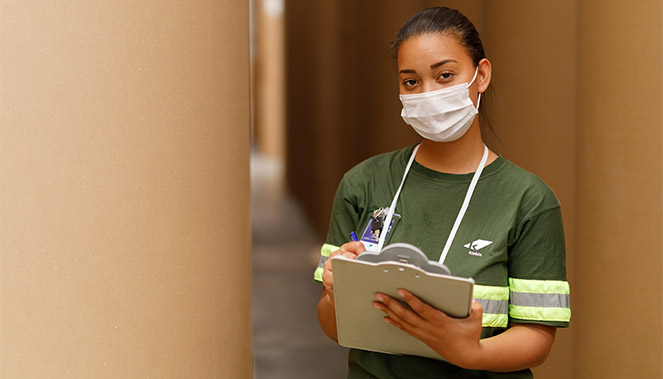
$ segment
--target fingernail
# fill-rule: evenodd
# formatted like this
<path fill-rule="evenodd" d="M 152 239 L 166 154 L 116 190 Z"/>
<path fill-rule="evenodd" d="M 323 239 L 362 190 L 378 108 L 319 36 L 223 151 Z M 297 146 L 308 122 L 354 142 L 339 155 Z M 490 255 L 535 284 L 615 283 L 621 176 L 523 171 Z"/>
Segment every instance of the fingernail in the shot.
<path fill-rule="evenodd" d="M 382 309 L 380 303 L 374 302 L 373 303 L 373 307 L 379 310 L 381 310 Z"/>
<path fill-rule="evenodd" d="M 384 297 L 380 294 L 376 294 L 375 297 L 375 299 L 379 301 L 379 302 L 383 302 L 384 301 Z"/>
<path fill-rule="evenodd" d="M 398 292 L 399 296 L 401 296 L 403 299 L 405 296 L 405 292 L 401 290 L 396 291 Z"/>

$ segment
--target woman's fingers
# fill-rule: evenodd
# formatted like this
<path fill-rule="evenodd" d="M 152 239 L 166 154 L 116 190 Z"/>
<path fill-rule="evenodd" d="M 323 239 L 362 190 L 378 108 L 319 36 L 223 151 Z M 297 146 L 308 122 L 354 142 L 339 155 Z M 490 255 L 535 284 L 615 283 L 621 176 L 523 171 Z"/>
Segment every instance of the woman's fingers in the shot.
<path fill-rule="evenodd" d="M 331 293 L 333 293 L 333 279 L 331 261 L 329 258 L 324 264 L 324 269 L 322 277 L 322 280 L 324 288 Z"/>
<path fill-rule="evenodd" d="M 343 245 L 337 250 L 331 253 L 328 258 L 323 267 L 324 269 L 322 277 L 323 283 L 324 288 L 331 293 L 333 293 L 333 280 L 332 265 L 331 258 L 339 255 L 351 259 L 356 259 L 359 254 L 365 251 L 365 247 L 361 242 L 357 241 L 353 241 L 347 243 Z"/>
<path fill-rule="evenodd" d="M 401 318 L 415 325 L 423 326 L 427 323 L 433 323 L 438 324 L 446 321 L 450 318 L 445 313 L 434 308 L 422 301 L 407 290 L 399 289 L 398 292 L 400 297 L 404 300 L 407 305 L 407 307 L 400 302 L 384 294 L 376 294 L 376 299 L 384 304 L 397 314 Z"/>
<path fill-rule="evenodd" d="M 399 289 L 398 293 L 414 312 L 416 312 L 422 319 L 432 321 L 434 320 L 438 322 L 444 321 L 449 317 L 445 313 L 438 310 L 425 303 L 408 291 L 403 289 Z"/>
<path fill-rule="evenodd" d="M 365 247 L 361 242 L 357 241 L 353 241 L 347 243 L 343 245 L 337 250 L 333 252 L 328 256 L 331 258 L 339 255 L 343 256 L 347 258 L 354 259 L 360 254 L 365 251 Z"/>
<path fill-rule="evenodd" d="M 420 327 L 423 325 L 422 321 L 418 316 L 391 297 L 381 294 L 376 294 L 376 300 L 373 306 L 386 314 L 385 321 L 390 324 L 404 331 L 414 337 L 421 340 L 425 340 L 426 332 Z"/>
<path fill-rule="evenodd" d="M 483 311 L 483 307 L 478 301 L 474 300 L 473 301 L 471 308 L 471 313 L 469 317 L 468 318 L 469 321 L 473 321 L 481 323 L 482 321 Z"/>
<path fill-rule="evenodd" d="M 379 304 L 376 305 L 382 305 L 383 311 L 391 318 L 397 322 L 408 324 L 420 328 L 425 327 L 426 321 L 415 312 L 399 301 L 391 297 L 381 293 L 377 293 L 375 297 Z"/>
<path fill-rule="evenodd" d="M 344 255 L 346 257 L 352 259 L 356 259 L 357 256 L 366 250 L 364 244 L 358 241 L 352 241 L 347 243 L 343 244 L 337 252 Z"/>

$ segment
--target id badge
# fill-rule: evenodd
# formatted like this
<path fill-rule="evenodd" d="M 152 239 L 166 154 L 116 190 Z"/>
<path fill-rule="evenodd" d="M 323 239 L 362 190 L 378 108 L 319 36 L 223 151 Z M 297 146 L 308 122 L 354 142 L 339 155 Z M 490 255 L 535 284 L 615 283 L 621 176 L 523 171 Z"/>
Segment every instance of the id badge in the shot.
<path fill-rule="evenodd" d="M 377 251 L 380 235 L 384 227 L 384 219 L 389 209 L 387 208 L 380 208 L 374 212 L 373 216 L 369 220 L 362 233 L 360 240 L 368 251 L 376 252 Z M 395 221 L 400 218 L 400 215 L 394 213 L 387 232 L 387 238 Z"/>

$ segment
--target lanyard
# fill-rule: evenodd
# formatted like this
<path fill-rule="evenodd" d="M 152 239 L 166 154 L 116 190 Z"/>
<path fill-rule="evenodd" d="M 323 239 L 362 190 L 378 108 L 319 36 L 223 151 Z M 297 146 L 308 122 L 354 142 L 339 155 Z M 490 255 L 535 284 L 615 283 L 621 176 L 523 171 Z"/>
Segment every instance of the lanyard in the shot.
<path fill-rule="evenodd" d="M 459 227 L 468 207 L 473 193 L 484 167 L 488 157 L 488 149 L 484 144 L 484 152 L 481 160 L 474 174 L 460 210 L 445 245 L 439 260 L 439 263 L 443 264 Z M 417 152 L 420 145 L 416 145 L 407 164 L 400 184 L 396 192 L 384 222 L 384 226 L 382 229 L 378 243 L 377 251 L 381 251 L 386 239 L 387 234 L 393 217 L 398 199 L 404 183 L 414 160 Z"/>

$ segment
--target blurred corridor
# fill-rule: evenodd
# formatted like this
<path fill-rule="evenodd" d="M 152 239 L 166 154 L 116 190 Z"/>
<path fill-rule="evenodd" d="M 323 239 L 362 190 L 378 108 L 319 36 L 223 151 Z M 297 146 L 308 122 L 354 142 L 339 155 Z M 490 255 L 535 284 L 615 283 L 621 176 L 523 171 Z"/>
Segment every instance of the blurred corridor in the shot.
<path fill-rule="evenodd" d="M 252 293 L 254 368 L 254 376 L 259 379 L 325 378 L 341 378 L 347 375 L 347 351 L 329 340 L 319 328 L 316 313 L 316 305 L 320 295 L 321 285 L 312 279 L 314 269 L 317 264 L 320 242 L 304 219 L 300 209 L 294 200 L 286 196 L 283 187 L 283 165 L 277 160 L 264 157 L 253 152 L 251 159 L 251 196 L 253 283 Z"/>

